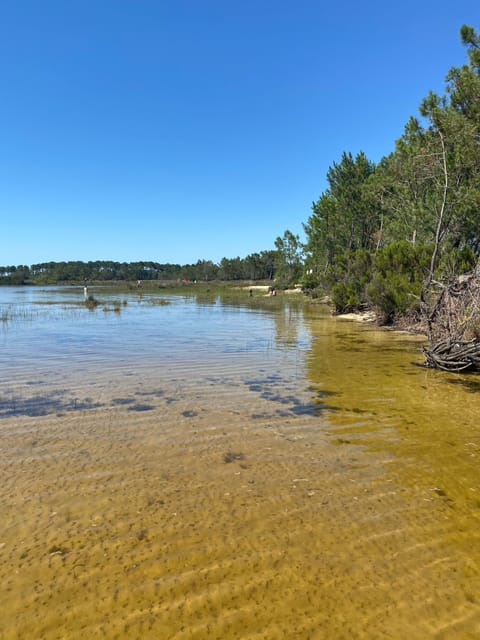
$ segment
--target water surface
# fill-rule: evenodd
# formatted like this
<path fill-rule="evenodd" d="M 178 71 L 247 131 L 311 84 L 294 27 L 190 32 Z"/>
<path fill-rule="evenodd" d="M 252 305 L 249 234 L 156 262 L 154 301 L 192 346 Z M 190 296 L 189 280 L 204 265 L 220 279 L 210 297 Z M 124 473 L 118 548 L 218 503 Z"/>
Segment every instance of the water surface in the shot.
<path fill-rule="evenodd" d="M 102 303 L 92 312 L 82 306 L 83 290 L 0 288 L 0 364 L 2 372 L 0 407 L 2 525 L 0 529 L 1 638 L 295 638 L 336 639 L 473 638 L 480 636 L 480 587 L 479 378 L 431 372 L 411 364 L 420 361 L 419 339 L 333 318 L 325 307 L 272 299 L 230 302 L 151 294 L 114 296 L 95 290 Z"/>

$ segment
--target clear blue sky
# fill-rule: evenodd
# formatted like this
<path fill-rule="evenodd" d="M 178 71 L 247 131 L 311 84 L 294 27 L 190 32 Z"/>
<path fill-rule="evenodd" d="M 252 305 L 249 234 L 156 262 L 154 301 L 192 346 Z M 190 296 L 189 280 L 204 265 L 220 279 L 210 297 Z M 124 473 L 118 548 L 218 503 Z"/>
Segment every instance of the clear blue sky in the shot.
<path fill-rule="evenodd" d="M 312 204 L 326 187 L 325 176 L 329 166 L 345 151 L 363 151 L 375 162 L 391 151 L 405 124 L 429 89 L 443 92 L 447 69 L 467 61 L 458 34 L 463 23 L 480 28 L 479 0 L 375 0 L 0 0 L 0 265 L 31 264 L 46 261 L 107 259 L 121 261 L 150 260 L 183 264 L 205 259 L 232 258 L 274 247 L 274 239 L 288 229 L 301 235 Z"/>

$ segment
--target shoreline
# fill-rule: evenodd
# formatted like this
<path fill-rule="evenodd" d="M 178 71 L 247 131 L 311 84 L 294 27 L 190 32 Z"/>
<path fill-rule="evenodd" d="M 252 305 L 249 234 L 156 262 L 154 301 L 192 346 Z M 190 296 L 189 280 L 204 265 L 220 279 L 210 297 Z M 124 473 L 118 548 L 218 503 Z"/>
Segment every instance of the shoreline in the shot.
<path fill-rule="evenodd" d="M 368 323 L 372 323 L 378 320 L 377 314 L 373 311 L 369 310 L 370 311 L 344 313 L 333 316 L 341 319 L 354 321 Z"/>

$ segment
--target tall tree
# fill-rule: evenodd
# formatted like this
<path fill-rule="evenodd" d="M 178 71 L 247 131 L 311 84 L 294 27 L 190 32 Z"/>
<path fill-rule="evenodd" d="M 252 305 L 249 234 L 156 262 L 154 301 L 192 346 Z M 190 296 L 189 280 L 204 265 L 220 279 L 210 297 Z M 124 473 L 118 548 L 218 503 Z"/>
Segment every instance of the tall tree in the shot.
<path fill-rule="evenodd" d="M 336 219 L 342 245 L 347 249 L 366 248 L 372 248 L 373 234 L 378 225 L 378 220 L 370 208 L 364 196 L 364 186 L 368 178 L 375 170 L 375 164 L 369 161 L 363 152 L 358 153 L 355 158 L 349 153 L 343 152 L 340 163 L 334 163 L 327 173 L 327 178 L 329 185 L 329 190 L 336 203 Z"/>
<path fill-rule="evenodd" d="M 280 283 L 286 285 L 296 283 L 300 277 L 303 263 L 303 248 L 298 235 L 293 234 L 290 230 L 286 230 L 282 237 L 278 237 L 275 241 L 275 245 L 277 253 L 276 258 L 276 267 L 275 276 Z"/>
<path fill-rule="evenodd" d="M 368 184 L 375 171 L 375 166 L 362 151 L 354 158 L 351 153 L 344 153 L 339 163 L 333 163 L 327 173 L 328 188 L 312 206 L 312 214 L 304 226 L 307 238 L 306 248 L 307 252 L 307 267 L 317 272 L 321 272 L 335 263 L 337 257 L 346 250 L 374 248 L 377 242 L 376 233 L 380 227 L 380 209 L 377 202 L 372 199 Z"/>
<path fill-rule="evenodd" d="M 338 239 L 336 211 L 336 200 L 328 189 L 320 197 L 317 201 L 312 203 L 312 214 L 303 226 L 306 234 L 307 240 L 305 247 L 307 254 L 306 266 L 313 271 L 324 271 L 328 265 L 334 264 L 335 254 L 342 249 L 341 245 Z"/>

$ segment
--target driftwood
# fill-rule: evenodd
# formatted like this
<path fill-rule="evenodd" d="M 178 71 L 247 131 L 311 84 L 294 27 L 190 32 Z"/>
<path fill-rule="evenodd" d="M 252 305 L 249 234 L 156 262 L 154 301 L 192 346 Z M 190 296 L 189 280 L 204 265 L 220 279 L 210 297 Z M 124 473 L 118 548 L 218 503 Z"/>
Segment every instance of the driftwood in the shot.
<path fill-rule="evenodd" d="M 478 266 L 473 273 L 461 276 L 446 284 L 436 283 L 438 290 L 428 318 L 429 332 L 429 346 L 423 349 L 426 360 L 426 366 L 453 372 L 468 371 L 480 371 L 480 271 Z"/>
<path fill-rule="evenodd" d="M 476 371 L 480 371 L 480 341 L 477 337 L 467 341 L 455 341 L 447 340 L 436 344 L 431 348 L 424 348 L 423 350 L 426 360 L 426 366 L 453 372 L 467 371 L 471 370 Z"/>

